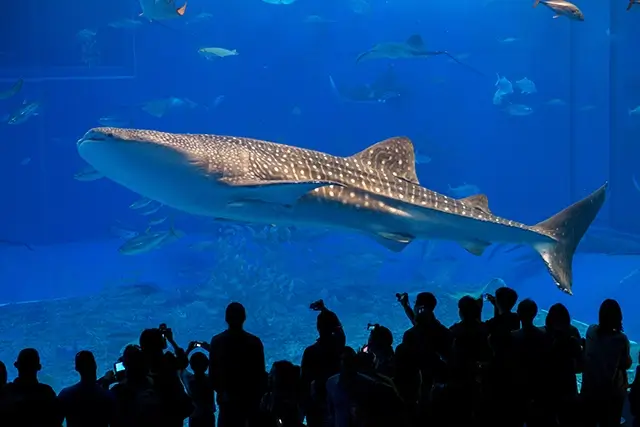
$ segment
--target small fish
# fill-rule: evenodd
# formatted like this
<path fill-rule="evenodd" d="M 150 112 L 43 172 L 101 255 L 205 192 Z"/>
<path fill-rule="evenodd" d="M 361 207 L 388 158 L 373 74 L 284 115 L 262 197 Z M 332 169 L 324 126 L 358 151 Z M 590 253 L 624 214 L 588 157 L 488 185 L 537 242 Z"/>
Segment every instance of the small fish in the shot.
<path fill-rule="evenodd" d="M 537 89 L 535 83 L 526 77 L 523 78 L 523 79 L 516 81 L 516 86 L 521 90 L 519 91 L 523 94 L 532 94 L 537 92 Z"/>
<path fill-rule="evenodd" d="M 97 180 L 103 178 L 103 175 L 92 167 L 88 166 L 80 171 L 74 174 L 74 179 L 78 181 L 84 182 L 88 182 Z"/>
<path fill-rule="evenodd" d="M 147 206 L 153 202 L 154 201 L 148 198 L 141 198 L 135 202 L 130 205 L 129 208 L 134 210 L 142 208 Z"/>
<path fill-rule="evenodd" d="M 211 60 L 217 58 L 223 58 L 229 56 L 236 56 L 240 54 L 235 49 L 229 50 L 224 48 L 214 47 L 207 48 L 199 48 L 198 53 L 206 59 Z"/>
<path fill-rule="evenodd" d="M 159 225 L 163 223 L 167 220 L 168 217 L 164 217 L 162 218 L 154 219 L 149 221 L 148 225 L 151 227 L 151 226 L 155 226 Z"/>
<path fill-rule="evenodd" d="M 566 105 L 566 102 L 561 99 L 555 98 L 546 102 L 547 105 L 556 106 L 562 106 Z"/>
<path fill-rule="evenodd" d="M 629 116 L 634 115 L 640 115 L 640 106 L 638 106 L 633 109 L 629 109 L 628 112 L 628 114 Z"/>
<path fill-rule="evenodd" d="M 147 19 L 151 21 L 158 21 L 178 18 L 184 16 L 187 6 L 187 2 L 179 8 L 176 7 L 176 0 L 139 0 L 140 5 L 142 12 L 139 16 Z"/>
<path fill-rule="evenodd" d="M 40 102 L 36 101 L 29 103 L 25 100 L 20 108 L 14 113 L 10 117 L 7 123 L 11 125 L 16 125 L 21 124 L 26 122 L 30 117 L 38 115 L 40 110 Z"/>
<path fill-rule="evenodd" d="M 533 7 L 536 8 L 540 3 L 548 7 L 556 13 L 553 17 L 554 19 L 564 15 L 570 19 L 580 21 L 584 21 L 584 15 L 576 5 L 567 1 L 561 0 L 535 0 Z"/>
<path fill-rule="evenodd" d="M 520 39 L 513 37 L 507 37 L 503 39 L 498 39 L 498 42 L 505 44 L 508 43 L 512 43 L 517 41 Z"/>
<path fill-rule="evenodd" d="M 628 11 L 632 8 L 634 4 L 640 4 L 640 0 L 630 0 L 627 6 L 626 10 Z"/>
<path fill-rule="evenodd" d="M 156 213 L 164 206 L 161 204 L 160 204 L 156 207 L 151 209 L 151 210 L 143 212 L 141 212 L 141 215 L 146 216 Z"/>
<path fill-rule="evenodd" d="M 10 98 L 19 93 L 22 88 L 24 83 L 24 79 L 19 79 L 12 87 L 5 91 L 0 92 L 0 100 L 2 100 Z"/>
<path fill-rule="evenodd" d="M 182 237 L 183 233 L 176 230 L 171 226 L 170 230 L 151 233 L 148 231 L 144 234 L 135 237 L 126 241 L 118 250 L 122 255 L 135 255 L 148 252 L 157 249 L 166 244 L 174 241 Z"/>
<path fill-rule="evenodd" d="M 505 109 L 505 110 L 509 115 L 516 116 L 527 116 L 533 113 L 533 109 L 530 107 L 526 105 L 522 104 L 509 104 Z"/>
<path fill-rule="evenodd" d="M 502 76 L 501 77 L 499 73 L 496 73 L 497 77 L 497 79 L 495 83 L 495 85 L 498 89 L 498 90 L 501 94 L 502 95 L 512 94 L 513 92 L 513 84 L 506 77 Z"/>

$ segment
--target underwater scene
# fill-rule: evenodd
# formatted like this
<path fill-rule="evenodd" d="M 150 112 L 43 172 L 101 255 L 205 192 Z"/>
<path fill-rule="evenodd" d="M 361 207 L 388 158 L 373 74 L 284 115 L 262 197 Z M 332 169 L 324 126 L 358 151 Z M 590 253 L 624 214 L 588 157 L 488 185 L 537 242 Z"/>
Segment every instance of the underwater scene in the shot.
<path fill-rule="evenodd" d="M 5 36 L 0 39 L 0 127 L 2 220 L 0 224 L 0 357 L 14 377 L 13 363 L 21 348 L 37 347 L 43 362 L 40 378 L 58 391 L 76 380 L 72 358 L 83 348 L 94 352 L 100 372 L 111 369 L 125 345 L 137 342 L 141 331 L 166 322 L 184 347 L 191 340 L 207 340 L 225 328 L 224 309 L 232 301 L 242 302 L 248 311 L 246 329 L 263 339 L 268 366 L 280 358 L 299 363 L 305 347 L 316 340 L 315 313 L 308 305 L 319 299 L 340 316 L 349 345 L 359 348 L 367 341 L 369 322 L 389 327 L 397 344 L 410 325 L 395 294 L 431 291 L 438 299 L 436 314 L 447 327 L 458 320 L 458 299 L 464 295 L 482 296 L 506 285 L 539 304 L 539 325 L 552 303 L 564 303 L 581 333 L 597 319 L 601 301 L 613 297 L 623 306 L 625 334 L 640 341 L 640 313 L 636 310 L 640 283 L 640 167 L 640 84 L 637 76 L 640 9 L 637 1 L 486 0 L 458 2 L 418 2 L 414 0 L 157 0 L 53 3 L 27 0 L 10 4 L 0 20 Z M 634 370 L 639 345 L 632 343 Z M 493 312 L 485 303 L 485 318 Z"/>

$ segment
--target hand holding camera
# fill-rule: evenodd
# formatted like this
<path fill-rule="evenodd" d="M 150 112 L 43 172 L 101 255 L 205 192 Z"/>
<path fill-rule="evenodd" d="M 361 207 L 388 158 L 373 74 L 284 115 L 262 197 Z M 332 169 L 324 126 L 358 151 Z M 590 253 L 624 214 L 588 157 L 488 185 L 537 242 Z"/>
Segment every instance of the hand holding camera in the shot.
<path fill-rule="evenodd" d="M 409 304 L 409 300 L 408 293 L 404 292 L 402 293 L 397 293 L 395 294 L 398 302 L 402 305 L 404 306 Z"/>
<path fill-rule="evenodd" d="M 159 329 L 165 339 L 172 341 L 173 339 L 173 334 L 171 328 L 168 328 L 166 324 L 164 323 L 163 323 L 159 325 Z"/>

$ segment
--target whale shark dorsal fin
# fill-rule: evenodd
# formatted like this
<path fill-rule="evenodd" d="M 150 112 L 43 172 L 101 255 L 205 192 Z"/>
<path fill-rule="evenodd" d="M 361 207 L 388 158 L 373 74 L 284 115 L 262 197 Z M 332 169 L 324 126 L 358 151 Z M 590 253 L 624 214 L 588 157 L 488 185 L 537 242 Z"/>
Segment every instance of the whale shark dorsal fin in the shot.
<path fill-rule="evenodd" d="M 394 176 L 409 182 L 413 184 L 420 185 L 415 168 L 415 154 L 413 145 L 410 139 L 406 137 L 394 137 L 381 141 L 350 157 L 352 159 L 360 161 L 367 167 L 389 171 Z"/>
<path fill-rule="evenodd" d="M 422 38 L 419 34 L 416 34 L 412 35 L 407 39 L 405 43 L 410 46 L 414 48 L 424 48 L 424 43 Z"/>
<path fill-rule="evenodd" d="M 465 205 L 473 207 L 487 214 L 491 214 L 488 204 L 488 197 L 484 194 L 477 194 L 475 195 L 469 196 L 465 198 L 460 199 Z"/>

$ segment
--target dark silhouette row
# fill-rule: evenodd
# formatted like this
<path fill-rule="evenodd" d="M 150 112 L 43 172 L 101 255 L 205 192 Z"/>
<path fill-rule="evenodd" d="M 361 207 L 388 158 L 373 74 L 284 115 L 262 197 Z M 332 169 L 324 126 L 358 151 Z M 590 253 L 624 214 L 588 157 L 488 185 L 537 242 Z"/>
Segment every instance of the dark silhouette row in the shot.
<path fill-rule="evenodd" d="M 598 323 L 590 326 L 583 338 L 572 324 L 568 309 L 559 303 L 549 309 L 544 328 L 533 325 L 539 308 L 533 300 L 524 299 L 515 308 L 518 297 L 514 290 L 506 287 L 476 299 L 465 295 L 458 303 L 460 321 L 447 328 L 435 317 L 436 297 L 429 292 L 419 293 L 412 308 L 407 294 L 396 295 L 412 325 L 394 350 L 392 332 L 382 325 L 370 325 L 369 342 L 357 351 L 347 345 L 339 317 L 320 300 L 310 305 L 317 313 L 318 340 L 305 349 L 300 367 L 288 361 L 276 361 L 267 374 L 262 340 L 244 330 L 245 308 L 237 301 L 226 308 L 227 330 L 213 337 L 210 342 L 192 341 L 184 351 L 174 340 L 172 330 L 165 325 L 143 331 L 138 345 L 128 345 L 113 369 L 99 379 L 93 353 L 83 350 L 76 355 L 75 366 L 81 380 L 56 395 L 51 387 L 38 381 L 39 355 L 35 349 L 22 349 L 15 363 L 19 375 L 8 384 L 6 367 L 0 363 L 0 426 L 60 427 L 65 419 L 67 427 L 181 427 L 187 418 L 190 427 L 216 426 L 225 427 L 300 427 L 304 420 L 309 427 L 405 427 L 420 426 L 574 427 L 619 426 L 626 398 L 634 415 L 640 414 L 640 383 L 627 384 L 627 371 L 631 366 L 630 343 L 623 331 L 621 306 L 614 300 L 605 300 L 600 307 Z M 483 322 L 481 316 L 484 301 L 494 306 L 494 317 Z M 576 374 L 582 373 L 582 385 L 579 393 Z"/>

